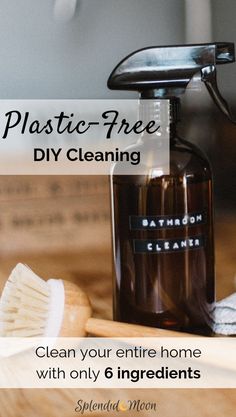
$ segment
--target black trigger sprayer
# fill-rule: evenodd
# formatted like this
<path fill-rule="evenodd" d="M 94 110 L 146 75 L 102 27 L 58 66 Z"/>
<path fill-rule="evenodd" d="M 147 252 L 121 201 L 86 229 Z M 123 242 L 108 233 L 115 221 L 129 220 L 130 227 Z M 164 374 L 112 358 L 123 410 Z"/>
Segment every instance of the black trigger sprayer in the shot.
<path fill-rule="evenodd" d="M 194 75 L 200 72 L 201 78 L 214 101 L 222 112 L 233 122 L 232 115 L 226 102 L 221 95 L 217 86 L 216 75 L 216 65 L 234 62 L 234 43 L 221 43 L 152 47 L 136 51 L 120 62 L 110 75 L 107 86 L 111 89 L 139 91 L 141 104 L 143 100 L 151 99 L 152 103 L 159 102 L 159 106 L 168 99 L 170 123 L 170 175 L 119 175 L 114 171 L 111 179 L 114 268 L 114 319 L 126 322 L 137 323 L 151 326 L 203 334 L 211 333 L 209 312 L 215 300 L 214 251 L 212 190 L 212 172 L 208 161 L 204 155 L 197 147 L 186 141 L 179 138 L 176 128 L 180 112 L 180 99 Z M 155 117 L 155 104 L 151 115 Z"/>

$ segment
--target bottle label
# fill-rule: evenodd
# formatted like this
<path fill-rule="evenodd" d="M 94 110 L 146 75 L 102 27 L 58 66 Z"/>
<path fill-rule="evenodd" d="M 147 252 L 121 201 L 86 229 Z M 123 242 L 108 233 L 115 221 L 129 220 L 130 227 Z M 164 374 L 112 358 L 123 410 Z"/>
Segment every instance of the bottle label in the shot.
<path fill-rule="evenodd" d="M 206 216 L 207 218 L 206 212 L 197 212 L 193 213 L 181 215 L 169 216 L 130 216 L 129 221 L 131 230 L 152 230 L 163 229 L 182 228 L 186 226 L 194 226 L 206 223 Z"/>
<path fill-rule="evenodd" d="M 149 253 L 174 252 L 178 252 L 188 250 L 198 249 L 205 246 L 205 241 L 204 236 L 200 235 L 201 236 L 192 236 L 187 238 L 181 239 L 182 238 L 174 239 L 159 239 L 141 240 L 135 239 L 133 240 L 134 250 L 135 253 Z"/>

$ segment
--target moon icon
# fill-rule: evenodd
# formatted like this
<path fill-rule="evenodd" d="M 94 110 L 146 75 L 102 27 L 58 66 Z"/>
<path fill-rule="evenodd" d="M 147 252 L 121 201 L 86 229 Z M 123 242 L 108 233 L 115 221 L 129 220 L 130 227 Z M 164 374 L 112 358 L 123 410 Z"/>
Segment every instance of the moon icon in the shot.
<path fill-rule="evenodd" d="M 123 412 L 127 411 L 128 409 L 127 405 L 122 401 L 119 403 L 119 410 Z"/>

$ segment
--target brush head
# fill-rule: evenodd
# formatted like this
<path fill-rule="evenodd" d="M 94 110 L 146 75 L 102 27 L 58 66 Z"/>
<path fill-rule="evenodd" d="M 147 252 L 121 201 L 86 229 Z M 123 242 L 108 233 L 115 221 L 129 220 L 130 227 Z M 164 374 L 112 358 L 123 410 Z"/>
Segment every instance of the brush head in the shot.
<path fill-rule="evenodd" d="M 0 302 L 0 336 L 11 337 L 55 337 L 59 336 L 68 337 L 81 337 L 86 334 L 85 327 L 86 321 L 91 315 L 91 306 L 87 296 L 81 289 L 74 284 L 65 281 L 52 279 L 46 282 L 35 274 L 30 268 L 22 264 L 18 264 L 13 270 L 3 290 Z"/>

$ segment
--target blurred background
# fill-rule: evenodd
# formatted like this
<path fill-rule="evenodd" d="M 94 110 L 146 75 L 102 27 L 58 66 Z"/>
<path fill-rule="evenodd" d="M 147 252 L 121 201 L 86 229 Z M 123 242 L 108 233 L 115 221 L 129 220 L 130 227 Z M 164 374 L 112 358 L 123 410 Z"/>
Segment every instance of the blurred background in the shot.
<path fill-rule="evenodd" d="M 1 98 L 23 99 L 80 98 L 99 98 L 124 97 L 125 93 L 108 91 L 106 87 L 106 82 L 109 74 L 116 64 L 126 55 L 136 49 L 152 45 L 161 45 L 218 41 L 236 41 L 236 30 L 235 26 L 236 4 L 234 0 L 112 0 L 78 0 L 74 15 L 70 20 L 63 20 L 63 12 L 55 14 L 55 3 L 69 3 L 75 0 L 43 0 L 36 2 L 29 0 L 0 0 L 0 16 L 1 38 L 0 46 L 1 62 L 0 68 L 1 86 Z M 220 82 L 223 92 L 234 98 L 233 87 L 236 81 L 236 69 L 227 66 L 220 70 Z"/>
<path fill-rule="evenodd" d="M 0 71 L 2 81 L 1 90 L 1 98 L 21 99 L 26 98 L 103 98 L 117 96 L 124 97 L 124 93 L 110 92 L 106 89 L 106 81 L 110 72 L 119 60 L 135 49 L 153 45 L 162 45 L 200 42 L 236 40 L 235 18 L 236 4 L 234 0 L 116 0 L 78 0 L 73 18 L 63 22 L 63 11 L 59 17 L 55 12 L 55 3 L 69 3 L 75 0 L 41 0 L 40 3 L 29 0 L 0 0 L 1 12 L 0 16 L 1 32 L 0 52 L 2 57 Z M 223 91 L 233 96 L 232 88 L 236 80 L 236 70 L 226 68 L 220 76 Z"/>
<path fill-rule="evenodd" d="M 236 0 L 76 0 L 0 0 L 0 99 L 54 99 L 113 98 L 136 97 L 135 94 L 109 91 L 106 86 L 107 79 L 114 66 L 125 56 L 135 50 L 146 46 L 221 41 L 236 41 Z M 14 265 L 19 261 L 27 264 L 44 278 L 59 277 L 78 282 L 88 293 L 91 298 L 95 316 L 111 319 L 111 243 L 109 193 L 108 179 L 104 177 L 12 177 L 0 176 L 0 290 Z M 236 230 L 236 174 L 235 170 L 236 150 L 236 126 L 224 119 L 212 103 L 203 87 L 195 91 L 190 90 L 183 99 L 182 120 L 178 129 L 184 138 L 197 144 L 207 153 L 212 164 L 215 180 L 216 236 L 217 297 L 222 298 L 235 290 L 234 279 L 236 268 L 235 244 Z M 177 416 L 184 417 L 234 415 L 233 390 L 225 391 L 204 390 L 170 391 L 163 390 L 157 394 L 160 402 L 160 415 L 167 417 Z M 37 390 L 29 394 L 25 391 L 0 393 L 1 404 L 0 417 L 20 416 L 71 416 L 74 402 L 79 395 L 72 391 L 54 391 L 49 395 L 43 391 Z M 236 112 L 236 65 L 231 64 L 218 69 L 218 80 L 221 91 Z M 127 392 L 118 393 L 99 391 L 96 398 L 110 398 L 115 401 L 117 396 L 127 397 Z M 157 391 L 145 391 L 145 399 L 156 397 Z M 132 391 L 129 396 L 137 397 L 137 391 Z"/>
<path fill-rule="evenodd" d="M 0 26 L 1 30 L 0 53 L 1 58 L 0 69 L 0 99 L 51 99 L 114 98 L 135 97 L 135 93 L 109 91 L 106 86 L 107 79 L 114 66 L 126 55 L 136 49 L 152 45 L 161 45 L 218 41 L 236 41 L 236 29 L 235 24 L 236 4 L 234 0 L 113 0 L 43 0 L 36 2 L 29 0 L 0 0 Z M 202 86 L 200 92 L 190 91 L 183 100 L 183 115 L 180 130 L 182 136 L 200 145 L 210 156 L 215 175 L 216 204 L 229 209 L 236 206 L 236 177 L 233 173 L 236 150 L 234 139 L 236 128 L 225 120 L 215 108 Z M 236 107 L 235 91 L 236 79 L 236 65 L 218 67 L 218 82 L 223 95 L 227 98 L 232 107 Z M 70 5 L 75 11 L 69 15 Z"/>

